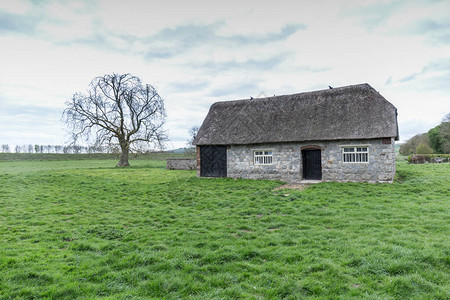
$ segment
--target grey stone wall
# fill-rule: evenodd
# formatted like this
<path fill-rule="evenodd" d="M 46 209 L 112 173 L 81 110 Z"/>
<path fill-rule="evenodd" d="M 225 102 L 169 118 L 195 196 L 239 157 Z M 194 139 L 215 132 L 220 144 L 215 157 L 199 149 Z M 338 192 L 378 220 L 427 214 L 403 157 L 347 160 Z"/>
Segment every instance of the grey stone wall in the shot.
<path fill-rule="evenodd" d="M 390 144 L 383 144 L 382 139 L 372 139 L 370 140 L 344 140 L 338 141 L 278 144 L 238 145 L 232 145 L 227 152 L 227 167 L 228 177 L 237 178 L 260 179 L 275 179 L 290 182 L 302 181 L 302 166 L 301 149 L 305 147 L 313 147 L 321 149 L 322 181 L 357 182 L 363 181 L 370 182 L 392 182 L 395 172 L 395 143 L 393 138 Z M 369 163 L 343 163 L 342 146 L 367 146 L 369 153 Z M 269 165 L 254 165 L 253 160 L 253 150 L 273 150 L 273 164 Z"/>
<path fill-rule="evenodd" d="M 196 159 L 167 159 L 167 166 L 166 168 L 170 170 L 195 170 L 197 165 L 197 163 Z"/>
<path fill-rule="evenodd" d="M 236 178 L 259 179 L 273 179 L 287 181 L 301 181 L 301 155 L 300 144 L 260 144 L 258 145 L 234 145 L 229 148 L 227 152 L 227 171 L 228 177 Z M 253 150 L 273 150 L 273 163 L 270 165 L 254 165 L 253 160 Z"/>

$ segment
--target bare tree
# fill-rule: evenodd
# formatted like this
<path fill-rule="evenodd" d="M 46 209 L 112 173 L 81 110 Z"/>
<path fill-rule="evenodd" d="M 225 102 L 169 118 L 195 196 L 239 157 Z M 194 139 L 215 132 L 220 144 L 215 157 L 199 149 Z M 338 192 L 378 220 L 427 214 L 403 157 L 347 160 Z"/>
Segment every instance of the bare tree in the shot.
<path fill-rule="evenodd" d="M 450 112 L 446 114 L 442 120 L 442 123 L 450 122 Z"/>
<path fill-rule="evenodd" d="M 195 139 L 197 135 L 199 130 L 199 126 L 196 125 L 191 127 L 189 132 L 190 134 L 190 139 L 188 141 L 189 144 L 192 148 L 192 144 Z"/>
<path fill-rule="evenodd" d="M 196 149 L 195 148 L 192 144 L 194 140 L 198 133 L 199 127 L 200 126 L 194 125 L 196 126 L 192 126 L 189 130 L 189 138 L 186 142 L 186 148 L 187 152 L 194 153 L 195 153 Z"/>
<path fill-rule="evenodd" d="M 93 78 L 86 94 L 75 93 L 70 101 L 66 102 L 67 107 L 63 113 L 63 118 L 68 126 L 72 128 L 73 144 L 81 137 L 87 142 L 95 145 L 116 144 L 120 147 L 121 153 L 118 167 L 129 166 L 129 152 L 143 144 L 155 146 L 161 148 L 167 137 L 162 128 L 165 122 L 165 113 L 164 102 L 154 87 L 148 84 L 144 86 L 138 77 L 127 74 L 114 74 Z"/>

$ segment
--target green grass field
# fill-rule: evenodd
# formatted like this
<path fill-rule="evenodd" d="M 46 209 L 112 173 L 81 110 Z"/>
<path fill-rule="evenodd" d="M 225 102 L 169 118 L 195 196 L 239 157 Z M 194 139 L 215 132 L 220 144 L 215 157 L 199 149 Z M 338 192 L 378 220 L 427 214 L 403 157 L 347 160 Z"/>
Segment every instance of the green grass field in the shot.
<path fill-rule="evenodd" d="M 116 160 L 16 160 L 4 158 L 0 163 L 0 298 L 68 298 L 195 298 L 202 299 L 255 298 L 290 298 L 449 299 L 450 263 L 449 227 L 450 164 L 407 165 L 404 161 L 398 163 L 396 181 L 392 184 L 321 183 L 304 190 L 274 190 L 281 182 L 196 178 L 194 171 L 166 171 L 164 161 L 139 159 L 131 161 L 132 168 L 115 169 Z"/>

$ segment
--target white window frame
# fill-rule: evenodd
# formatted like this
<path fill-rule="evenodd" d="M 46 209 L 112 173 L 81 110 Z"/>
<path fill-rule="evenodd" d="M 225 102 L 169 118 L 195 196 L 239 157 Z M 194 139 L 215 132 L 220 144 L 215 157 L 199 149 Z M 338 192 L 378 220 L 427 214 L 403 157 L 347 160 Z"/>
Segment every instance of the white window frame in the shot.
<path fill-rule="evenodd" d="M 369 145 L 344 145 L 346 146 L 341 146 L 342 148 L 342 159 L 343 163 L 349 163 L 353 164 L 355 163 L 359 164 L 364 163 L 369 163 Z"/>
<path fill-rule="evenodd" d="M 272 165 L 273 163 L 273 150 L 269 149 L 255 149 L 257 150 L 253 150 L 253 161 L 254 165 Z"/>

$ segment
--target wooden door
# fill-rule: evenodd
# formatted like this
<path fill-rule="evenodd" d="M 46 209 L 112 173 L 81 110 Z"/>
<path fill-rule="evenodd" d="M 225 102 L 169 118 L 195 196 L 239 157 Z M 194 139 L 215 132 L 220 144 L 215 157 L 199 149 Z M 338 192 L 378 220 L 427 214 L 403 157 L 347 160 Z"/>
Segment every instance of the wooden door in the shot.
<path fill-rule="evenodd" d="M 309 150 L 302 150 L 303 164 L 303 178 L 309 180 L 321 180 L 322 178 L 321 163 L 321 150 L 311 149 Z"/>
<path fill-rule="evenodd" d="M 227 177 L 227 146 L 200 146 L 200 176 L 205 177 Z"/>

